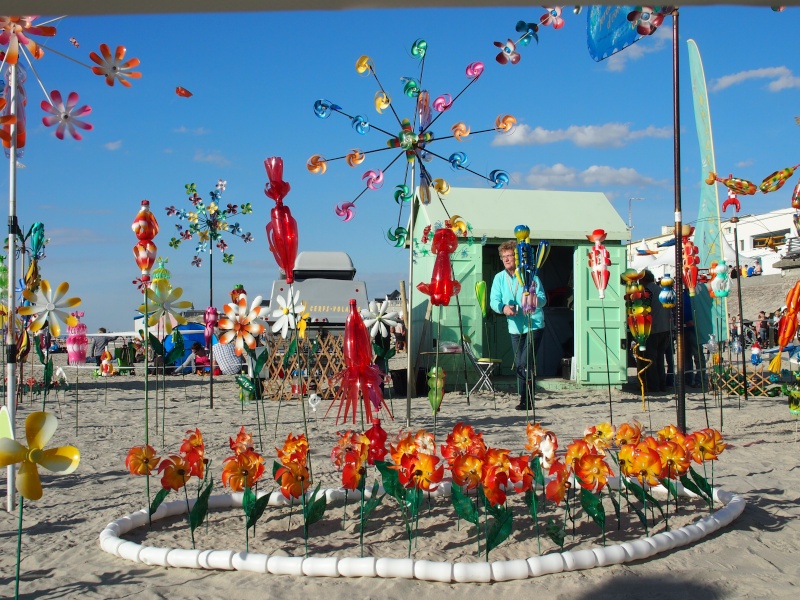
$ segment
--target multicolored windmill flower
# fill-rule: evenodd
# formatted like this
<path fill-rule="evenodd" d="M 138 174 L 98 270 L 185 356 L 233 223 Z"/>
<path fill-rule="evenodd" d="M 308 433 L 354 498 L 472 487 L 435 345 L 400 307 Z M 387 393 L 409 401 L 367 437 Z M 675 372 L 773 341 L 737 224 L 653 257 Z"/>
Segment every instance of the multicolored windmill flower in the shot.
<path fill-rule="evenodd" d="M 221 477 L 223 485 L 230 488 L 235 492 L 240 492 L 247 488 L 252 488 L 261 478 L 265 470 L 263 457 L 252 449 L 248 449 L 243 452 L 238 453 L 223 460 L 223 468 Z"/>
<path fill-rule="evenodd" d="M 77 129 L 88 131 L 93 130 L 93 125 L 78 118 L 92 113 L 92 108 L 87 105 L 77 107 L 79 96 L 75 91 L 70 93 L 65 104 L 59 90 L 53 90 L 50 94 L 49 101 L 45 100 L 41 101 L 41 108 L 51 116 L 43 117 L 42 121 L 45 126 L 49 127 L 57 124 L 55 135 L 58 139 L 63 140 L 65 129 L 78 142 L 84 138 Z"/>
<path fill-rule="evenodd" d="M 225 316 L 218 321 L 219 328 L 224 331 L 218 340 L 223 344 L 234 342 L 237 356 L 243 355 L 245 345 L 252 351 L 256 345 L 256 337 L 265 331 L 264 325 L 258 322 L 267 309 L 261 306 L 262 296 L 256 296 L 248 309 L 247 298 L 245 294 L 241 294 L 236 304 L 228 303 L 223 308 Z"/>
<path fill-rule="evenodd" d="M 44 50 L 34 41 L 27 37 L 31 35 L 49 37 L 56 36 L 56 28 L 51 26 L 37 25 L 33 23 L 39 16 L 0 16 L 0 46 L 7 47 L 5 54 L 5 62 L 12 66 L 18 64 L 20 44 L 26 48 L 35 59 L 40 59 L 44 54 Z"/>
<path fill-rule="evenodd" d="M 98 65 L 91 68 L 92 72 L 97 75 L 105 77 L 107 85 L 112 86 L 117 81 L 122 85 L 126 87 L 131 87 L 131 83 L 125 78 L 136 79 L 141 78 L 142 74 L 139 72 L 133 72 L 132 69 L 140 65 L 140 60 L 136 57 L 123 62 L 125 58 L 126 50 L 125 46 L 117 46 L 114 55 L 112 56 L 108 45 L 104 43 L 99 46 L 102 57 L 92 51 L 89 56 L 92 61 Z"/>
<path fill-rule="evenodd" d="M 133 446 L 127 454 L 125 462 L 126 467 L 132 475 L 142 476 L 143 475 L 148 476 L 158 467 L 159 459 L 155 450 L 152 446 L 149 445 Z"/>
<path fill-rule="evenodd" d="M 177 310 L 191 308 L 192 304 L 190 301 L 183 301 L 179 300 L 182 295 L 182 288 L 172 288 L 167 279 L 154 279 L 146 292 L 149 303 L 140 305 L 137 309 L 143 313 L 150 308 L 150 315 L 148 321 L 148 326 L 155 326 L 163 319 L 165 332 L 168 336 L 172 332 L 173 320 L 180 325 L 185 325 L 188 321 Z"/>

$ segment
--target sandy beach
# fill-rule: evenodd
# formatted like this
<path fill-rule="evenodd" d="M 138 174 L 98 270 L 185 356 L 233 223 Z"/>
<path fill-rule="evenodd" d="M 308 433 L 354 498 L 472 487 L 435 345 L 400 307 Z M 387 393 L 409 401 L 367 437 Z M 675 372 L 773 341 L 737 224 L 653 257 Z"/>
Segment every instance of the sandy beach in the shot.
<path fill-rule="evenodd" d="M 359 598 L 456 598 L 475 593 L 514 598 L 535 594 L 553 598 L 795 598 L 800 580 L 800 486 L 797 423 L 787 409 L 785 397 L 724 398 L 721 410 L 711 394 L 687 394 L 687 426 L 691 430 L 709 426 L 721 428 L 728 446 L 715 467 L 715 484 L 742 495 L 748 503 L 742 516 L 730 526 L 697 543 L 638 562 L 584 571 L 547 575 L 528 580 L 488 584 L 449 584 L 400 579 L 311 578 L 155 567 L 123 560 L 100 550 L 97 537 L 109 522 L 144 507 L 144 479 L 131 476 L 123 464 L 128 449 L 144 441 L 144 377 L 140 375 L 96 379 L 81 371 L 76 404 L 75 369 L 66 368 L 71 389 L 48 397 L 48 409 L 59 417 L 59 428 L 49 446 L 72 444 L 81 450 L 81 465 L 73 475 L 55 476 L 42 472 L 44 495 L 40 501 L 25 502 L 20 593 L 22 598 L 226 598 L 238 595 L 265 598 L 323 594 L 332 600 Z M 267 399 L 259 444 L 255 405 L 241 406 L 233 376 L 215 377 L 213 409 L 209 408 L 208 378 L 193 376 L 166 378 L 166 389 L 149 382 L 150 442 L 161 456 L 176 452 L 186 431 L 198 427 L 203 433 L 217 494 L 225 492 L 220 480 L 221 461 L 231 454 L 228 443 L 242 425 L 254 434 L 255 447 L 265 455 L 268 469 L 260 489 L 278 489 L 269 477 L 276 450 L 289 433 L 303 433 L 303 415 L 298 401 L 279 403 Z M 472 395 L 469 406 L 464 393 L 447 393 L 437 420 L 437 442 L 442 443 L 456 422 L 466 421 L 482 432 L 488 445 L 510 449 L 514 455 L 525 452 L 525 413 L 513 409 L 519 399 L 505 393 Z M 557 433 L 561 451 L 588 426 L 610 419 L 606 388 L 536 392 L 537 421 Z M 474 531 L 458 523 L 448 500 L 435 499 L 425 504 L 411 558 L 441 561 L 477 561 Z M 343 504 L 330 505 L 323 520 L 310 528 L 310 556 L 359 556 L 356 502 L 349 502 L 345 524 Z M 290 520 L 288 508 L 268 508 L 250 541 L 250 551 L 276 555 L 303 555 L 302 523 L 296 507 Z M 340 487 L 340 479 L 329 457 L 339 431 L 357 427 L 349 423 L 336 425 L 332 416 L 322 419 L 329 402 L 323 401 L 316 414 L 306 408 L 314 479 L 324 487 Z M 365 531 L 365 555 L 406 558 L 407 542 L 395 500 L 385 497 Z M 651 433 L 675 421 L 675 397 L 666 393 L 649 397 L 649 411 L 642 412 L 641 398 L 631 391 L 612 392 L 614 424 L 637 418 Z M 196 530 L 197 548 L 245 550 L 242 509 L 209 512 L 209 523 Z M 514 497 L 514 533 L 490 555 L 492 560 L 526 558 L 539 553 L 534 527 Z M 192 548 L 185 517 L 173 517 L 125 535 L 128 540 L 167 547 Z M 17 515 L 1 511 L 0 516 L 0 597 L 13 597 Z M 623 510 L 621 531 L 616 531 L 616 517 L 608 519 L 609 542 L 645 537 L 636 516 Z M 600 545 L 597 526 L 580 517 L 574 538 L 569 530 L 564 550 Z M 410 430 L 434 429 L 427 398 L 413 399 Z M 395 420 L 382 423 L 391 438 L 405 428 L 405 399 L 394 399 Z M 673 528 L 707 514 L 701 505 L 686 503 L 672 521 Z M 18 437 L 28 413 L 41 409 L 41 397 L 24 397 L 18 409 Z M 542 537 L 541 552 L 557 551 L 556 545 Z M 167 500 L 183 498 L 173 491 Z M 370 470 L 369 487 L 377 476 Z M 663 518 L 654 531 L 664 530 Z M 5 498 L 5 476 L 0 489 Z"/>

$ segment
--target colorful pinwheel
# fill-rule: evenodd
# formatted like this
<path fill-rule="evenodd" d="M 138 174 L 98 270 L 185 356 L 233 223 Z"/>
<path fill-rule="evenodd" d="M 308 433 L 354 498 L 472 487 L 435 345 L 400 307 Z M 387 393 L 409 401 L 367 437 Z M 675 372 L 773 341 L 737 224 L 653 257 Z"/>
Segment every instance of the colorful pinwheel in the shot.
<path fill-rule="evenodd" d="M 234 342 L 236 355 L 241 357 L 245 345 L 252 351 L 256 345 L 256 337 L 265 331 L 264 325 L 258 322 L 267 309 L 261 307 L 262 297 L 257 295 L 248 309 L 247 297 L 245 293 L 240 293 L 236 303 L 228 303 L 222 308 L 226 316 L 218 320 L 219 329 L 224 330 L 218 341 L 223 344 Z"/>
<path fill-rule="evenodd" d="M 44 54 L 44 50 L 34 41 L 29 38 L 30 35 L 52 37 L 56 35 L 56 28 L 51 26 L 37 25 L 33 23 L 39 16 L 0 16 L 0 46 L 7 47 L 5 54 L 5 61 L 10 65 L 16 65 L 19 59 L 20 45 L 27 49 L 35 59 L 40 59 Z"/>
<path fill-rule="evenodd" d="M 93 111 L 90 106 L 86 105 L 77 108 L 79 96 L 76 92 L 71 92 L 65 105 L 59 91 L 53 90 L 50 94 L 50 101 L 41 101 L 41 108 L 50 115 L 42 118 L 44 125 L 48 127 L 58 124 L 55 135 L 59 139 L 63 140 L 65 129 L 75 140 L 79 141 L 84 138 L 76 129 L 82 129 L 89 132 L 94 126 L 78 118 L 89 114 Z"/>
<path fill-rule="evenodd" d="M 173 320 L 179 325 L 183 325 L 187 323 L 186 319 L 177 310 L 191 308 L 191 301 L 179 300 L 182 294 L 182 288 L 172 288 L 167 279 L 158 279 L 153 281 L 150 287 L 146 290 L 148 305 L 143 304 L 138 307 L 139 312 L 144 313 L 149 310 L 148 327 L 156 326 L 163 318 L 165 334 L 172 334 Z"/>
<path fill-rule="evenodd" d="M 371 338 L 375 338 L 380 333 L 382 337 L 388 337 L 392 327 L 396 327 L 399 314 L 397 311 L 387 312 L 388 304 L 388 296 L 379 307 L 376 301 L 370 301 L 368 310 L 362 309 L 361 314 L 365 325 L 370 331 Z"/>
<path fill-rule="evenodd" d="M 279 306 L 273 311 L 271 316 L 275 321 L 272 326 L 272 333 L 280 332 L 282 337 L 285 339 L 289 329 L 294 329 L 297 327 L 298 315 L 302 315 L 306 310 L 306 303 L 300 303 L 300 292 L 298 289 L 293 296 L 289 295 L 286 299 L 279 295 L 276 296 L 276 300 Z"/>
<path fill-rule="evenodd" d="M 363 152 L 356 148 L 347 154 L 329 159 L 317 154 L 310 157 L 307 163 L 308 171 L 324 175 L 330 162 L 344 160 L 353 168 L 362 163 L 368 154 L 394 150 L 399 150 L 383 169 L 369 169 L 362 176 L 365 187 L 352 201 L 341 203 L 335 207 L 335 213 L 346 221 L 354 218 L 356 203 L 366 192 L 379 189 L 385 180 L 389 169 L 396 163 L 415 166 L 419 173 L 419 192 L 422 203 L 429 203 L 432 191 L 441 197 L 450 189 L 446 181 L 433 178 L 426 163 L 435 158 L 451 164 L 456 170 L 465 170 L 488 181 L 495 187 L 503 187 L 508 181 L 508 173 L 493 171 L 491 177 L 467 168 L 468 158 L 465 153 L 455 153 L 448 158 L 433 151 L 433 144 L 446 139 L 465 140 L 471 130 L 463 123 L 457 123 L 451 128 L 453 136 L 435 136 L 432 127 L 443 113 L 452 109 L 455 102 L 467 88 L 478 80 L 484 68 L 482 63 L 472 63 L 465 69 L 468 81 L 459 94 L 444 94 L 432 100 L 422 84 L 427 46 L 425 40 L 418 39 L 412 45 L 411 54 L 420 64 L 418 77 L 402 77 L 404 95 L 414 100 L 414 118 L 400 118 L 394 107 L 394 102 L 379 80 L 372 59 L 368 56 L 361 56 L 356 64 L 356 70 L 361 75 L 373 77 L 379 88 L 375 98 L 375 107 L 379 114 L 391 112 L 397 122 L 398 130 L 395 134 L 370 122 L 364 115 L 350 115 L 340 106 L 326 99 L 316 100 L 313 110 L 318 118 L 325 119 L 335 112 L 347 118 L 356 132 L 363 136 L 373 130 L 387 136 L 386 147 Z M 411 199 L 409 180 L 411 170 L 406 167 L 405 182 L 395 187 L 394 198 L 399 205 L 398 224 L 388 230 L 388 239 L 402 246 L 409 234 L 400 224 L 405 204 Z M 472 131 L 473 134 L 496 131 L 491 129 Z M 501 122 L 507 117 L 500 117 Z"/>
<path fill-rule="evenodd" d="M 108 45 L 104 43 L 100 45 L 100 50 L 102 57 L 92 51 L 89 56 L 92 61 L 98 65 L 91 68 L 92 72 L 97 75 L 105 77 L 107 85 L 112 86 L 117 80 L 122 85 L 126 87 L 131 87 L 131 83 L 125 78 L 136 79 L 141 78 L 142 74 L 139 72 L 133 72 L 132 69 L 140 65 L 139 58 L 133 58 L 123 62 L 127 49 L 123 46 L 117 46 L 114 55 L 112 56 Z"/>

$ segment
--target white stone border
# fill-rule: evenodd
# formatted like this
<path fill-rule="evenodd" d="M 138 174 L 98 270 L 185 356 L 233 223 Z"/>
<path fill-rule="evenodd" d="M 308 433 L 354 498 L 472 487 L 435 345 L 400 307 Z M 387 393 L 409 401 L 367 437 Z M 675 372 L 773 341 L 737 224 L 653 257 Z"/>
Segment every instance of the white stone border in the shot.
<path fill-rule="evenodd" d="M 414 579 L 443 582 L 487 582 L 525 579 L 551 573 L 589 569 L 640 560 L 695 542 L 730 524 L 742 513 L 746 504 L 742 496 L 714 487 L 714 501 L 723 504 L 722 508 L 690 525 L 634 541 L 601 547 L 535 556 L 525 559 L 485 562 L 440 562 L 424 560 L 364 557 L 360 558 L 272 556 L 258 553 L 237 552 L 232 550 L 203 550 L 179 549 L 145 546 L 121 539 L 121 535 L 148 524 L 147 510 L 143 509 L 109 523 L 99 536 L 100 547 L 106 552 L 127 560 L 155 566 L 217 570 L 235 570 L 280 575 L 338 577 L 373 577 Z M 232 493 L 209 497 L 209 510 L 242 507 L 243 493 Z M 152 517 L 152 521 L 187 513 L 187 506 L 183 499 L 162 504 Z M 344 489 L 324 489 L 327 502 L 344 501 Z M 288 501 L 279 493 L 272 493 L 269 506 L 288 505 Z M 443 482 L 432 497 L 449 495 L 451 483 Z M 678 483 L 679 496 L 696 497 Z M 651 490 L 666 495 L 666 489 L 659 485 Z M 616 488 L 619 484 L 617 478 L 609 478 L 609 484 Z M 358 499 L 358 492 L 350 492 L 350 499 Z M 195 500 L 190 498 L 189 505 L 193 506 Z"/>

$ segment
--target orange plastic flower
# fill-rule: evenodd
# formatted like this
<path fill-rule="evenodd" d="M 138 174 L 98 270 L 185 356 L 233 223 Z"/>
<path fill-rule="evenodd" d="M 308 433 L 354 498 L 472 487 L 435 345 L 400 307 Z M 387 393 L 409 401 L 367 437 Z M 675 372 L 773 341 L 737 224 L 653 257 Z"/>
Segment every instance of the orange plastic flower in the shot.
<path fill-rule="evenodd" d="M 528 442 L 525 446 L 525 449 L 530 451 L 534 458 L 537 454 L 541 456 L 541 462 L 544 469 L 549 469 L 555 459 L 555 453 L 558 447 L 558 443 L 556 435 L 551 431 L 544 429 L 538 424 L 532 425 L 528 423 L 526 431 Z"/>
<path fill-rule="evenodd" d="M 486 447 L 481 434 L 475 432 L 472 426 L 459 423 L 453 429 L 452 433 L 447 438 L 446 444 L 441 446 L 441 451 L 442 455 L 452 468 L 455 461 L 459 456 L 468 455 L 481 459 L 486 451 Z"/>
<path fill-rule="evenodd" d="M 414 438 L 415 445 L 418 452 L 431 455 L 436 455 L 436 446 L 433 434 L 422 429 L 417 432 Z"/>
<path fill-rule="evenodd" d="M 598 453 L 604 455 L 606 450 L 611 444 L 614 438 L 615 428 L 610 423 L 604 422 L 586 429 L 584 433 L 584 441 L 594 450 Z"/>
<path fill-rule="evenodd" d="M 690 456 L 684 447 L 675 441 L 665 441 L 659 445 L 657 450 L 661 459 L 662 469 L 663 476 L 672 479 L 676 479 L 685 474 L 688 470 L 690 466 Z"/>
<path fill-rule="evenodd" d="M 515 485 L 517 492 L 524 492 L 531 489 L 533 481 L 533 474 L 530 465 L 530 457 L 526 455 L 516 457 L 510 457 L 509 460 L 510 465 L 509 478 L 512 483 L 521 485 Z"/>
<path fill-rule="evenodd" d="M 591 453 L 591 449 L 585 440 L 581 439 L 573 441 L 569 446 L 568 444 L 565 459 L 565 463 L 568 469 L 574 469 L 574 464 L 584 456 Z"/>
<path fill-rule="evenodd" d="M 585 489 L 600 492 L 607 483 L 607 478 L 613 474 L 603 455 L 596 454 L 585 454 L 579 459 L 575 465 L 575 473 L 579 477 L 581 486 Z"/>
<path fill-rule="evenodd" d="M 462 487 L 469 490 L 475 489 L 482 480 L 483 461 L 480 458 L 467 454 L 456 456 L 452 464 L 451 469 L 453 478 L 453 482 Z"/>
<path fill-rule="evenodd" d="M 690 453 L 693 461 L 700 464 L 707 460 L 717 460 L 717 442 L 712 434 L 707 429 L 694 432 L 686 438 L 686 443 L 687 449 Z"/>
<path fill-rule="evenodd" d="M 632 474 L 636 476 L 640 482 L 645 483 L 651 486 L 655 486 L 660 484 L 659 480 L 662 474 L 662 468 L 661 459 L 657 451 L 651 448 L 644 443 L 640 443 L 636 448 L 633 459 L 633 463 L 631 468 Z"/>
<path fill-rule="evenodd" d="M 562 502 L 570 485 L 568 480 L 569 472 L 566 465 L 557 460 L 554 462 L 549 471 L 549 475 L 556 476 L 546 485 L 545 492 L 546 497 L 557 505 Z"/>
<path fill-rule="evenodd" d="M 235 492 L 241 492 L 245 488 L 252 488 L 256 482 L 260 479 L 264 472 L 264 460 L 261 455 L 252 450 L 246 450 L 243 452 L 227 458 L 223 461 L 222 480 L 223 486 L 229 487 Z"/>
<path fill-rule="evenodd" d="M 444 465 L 439 465 L 440 459 L 434 455 L 419 452 L 413 455 L 404 455 L 398 472 L 400 483 L 407 488 L 416 488 L 426 491 L 433 491 L 438 487 L 438 483 L 442 480 L 444 471 Z"/>
<path fill-rule="evenodd" d="M 498 506 L 504 504 L 506 500 L 506 495 L 505 488 L 508 482 L 509 475 L 508 472 L 497 468 L 488 468 L 484 465 L 482 485 L 485 496 L 492 506 Z"/>
<path fill-rule="evenodd" d="M 625 443 L 621 448 L 617 456 L 621 474 L 624 476 L 631 476 L 633 473 L 633 463 L 636 447 L 636 445 Z"/>
<path fill-rule="evenodd" d="M 625 423 L 618 428 L 616 434 L 616 442 L 617 446 L 621 447 L 625 445 L 637 445 L 641 439 L 642 425 L 637 421 L 635 420 L 630 423 Z"/>
<path fill-rule="evenodd" d="M 509 475 L 511 467 L 509 459 L 509 450 L 496 448 L 489 448 L 484 456 L 484 470 L 495 469 Z"/>
<path fill-rule="evenodd" d="M 235 438 L 229 438 L 230 449 L 237 455 L 241 454 L 252 448 L 252 435 L 246 432 L 245 427 L 243 425 Z"/>
<path fill-rule="evenodd" d="M 280 483 L 282 495 L 287 498 L 299 498 L 308 488 L 310 484 L 310 475 L 308 470 L 305 465 L 297 462 L 289 462 L 275 472 L 275 480 Z"/>
<path fill-rule="evenodd" d="M 173 455 L 162 460 L 158 468 L 158 473 L 162 474 L 161 483 L 164 489 L 178 490 L 185 486 L 191 477 L 191 466 L 187 460 L 182 456 L 178 455 Z"/>
<path fill-rule="evenodd" d="M 340 438 L 336 446 L 332 449 L 331 458 L 337 468 L 340 469 L 346 464 L 348 453 L 356 452 L 358 462 L 363 463 L 368 457 L 370 441 L 365 435 L 358 432 L 348 431 L 347 432 L 338 434 Z"/>
<path fill-rule="evenodd" d="M 130 449 L 126 457 L 125 464 L 132 475 L 150 475 L 154 469 L 158 466 L 159 459 L 156 455 L 155 449 L 148 444 L 143 446 L 135 446 Z"/>
<path fill-rule="evenodd" d="M 390 444 L 389 448 L 389 452 L 395 465 L 400 465 L 404 456 L 407 455 L 411 455 L 415 454 L 417 450 L 413 435 L 409 433 L 402 437 L 398 435 L 396 447 Z"/>
<path fill-rule="evenodd" d="M 714 449 L 714 452 L 717 457 L 722 453 L 727 446 L 727 444 L 722 442 L 722 437 L 721 433 L 717 430 L 712 428 L 707 428 L 703 430 L 711 437 Z"/>
<path fill-rule="evenodd" d="M 660 441 L 674 441 L 680 445 L 685 445 L 685 438 L 684 434 L 679 431 L 674 425 L 668 425 L 658 432 L 658 437 Z"/>
<path fill-rule="evenodd" d="M 204 444 L 201 432 L 196 428 L 194 431 L 190 430 L 187 431 L 187 436 L 182 442 L 180 451 L 191 466 L 191 475 L 202 478 L 204 474 Z"/>
<path fill-rule="evenodd" d="M 300 434 L 296 437 L 289 433 L 282 449 L 276 448 L 278 458 L 282 464 L 287 465 L 293 462 L 299 463 L 304 466 L 306 465 L 308 450 L 308 442 L 304 434 Z"/>

